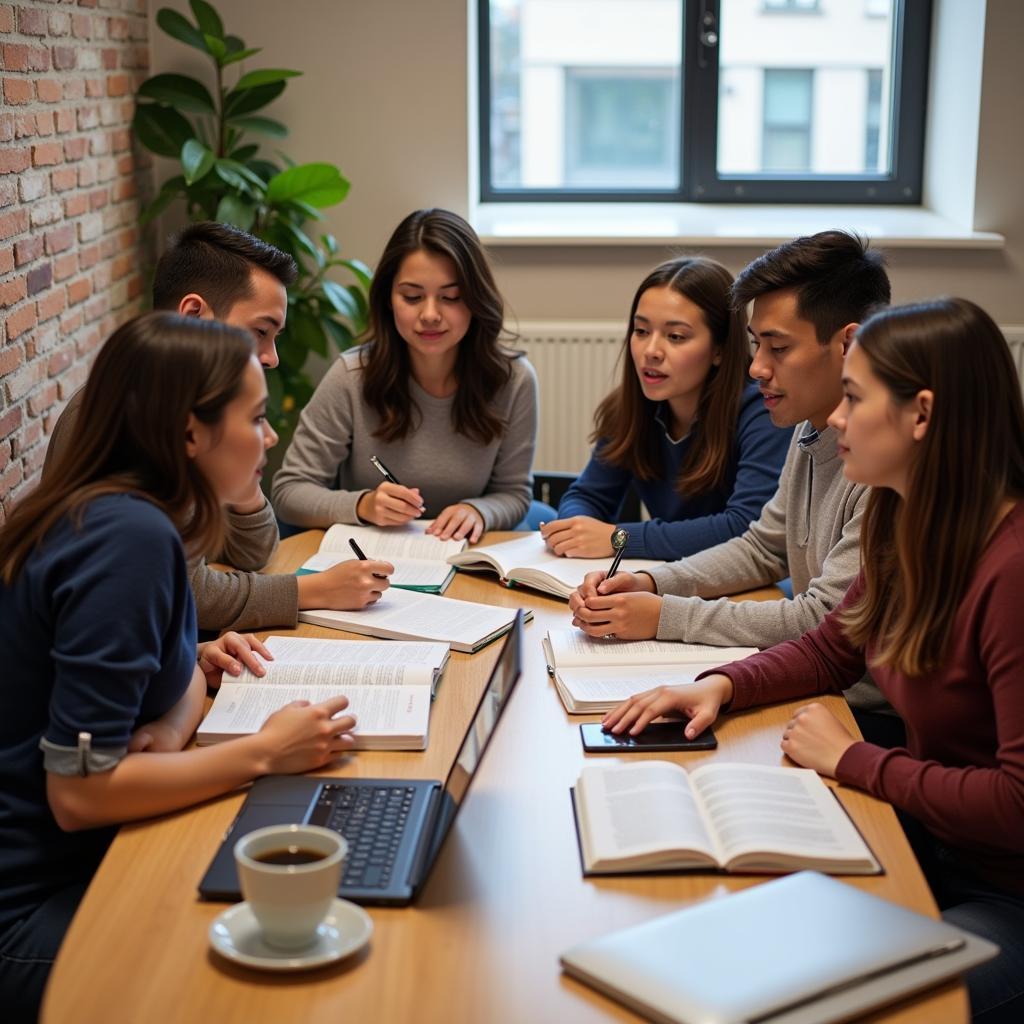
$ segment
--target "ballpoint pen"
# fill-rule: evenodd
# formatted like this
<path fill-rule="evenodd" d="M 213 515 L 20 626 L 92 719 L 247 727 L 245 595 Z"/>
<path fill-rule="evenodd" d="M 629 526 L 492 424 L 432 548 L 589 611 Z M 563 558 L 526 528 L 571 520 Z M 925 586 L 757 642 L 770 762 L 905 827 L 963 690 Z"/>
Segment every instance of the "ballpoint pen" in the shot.
<path fill-rule="evenodd" d="M 629 539 L 628 531 L 622 528 L 618 528 L 612 533 L 611 542 L 615 554 L 613 560 L 605 579 L 611 579 L 617 571 Z"/>
<path fill-rule="evenodd" d="M 404 486 L 397 479 L 376 455 L 370 455 L 370 461 L 381 474 L 386 482 L 399 486 Z M 418 507 L 420 512 L 424 512 L 427 508 L 421 505 L 412 507 Z"/>
<path fill-rule="evenodd" d="M 359 560 L 368 560 L 367 556 L 357 543 L 355 539 L 350 537 L 348 540 L 349 545 Z M 381 579 L 388 579 L 387 575 L 378 573 L 373 573 L 373 577 Z"/>

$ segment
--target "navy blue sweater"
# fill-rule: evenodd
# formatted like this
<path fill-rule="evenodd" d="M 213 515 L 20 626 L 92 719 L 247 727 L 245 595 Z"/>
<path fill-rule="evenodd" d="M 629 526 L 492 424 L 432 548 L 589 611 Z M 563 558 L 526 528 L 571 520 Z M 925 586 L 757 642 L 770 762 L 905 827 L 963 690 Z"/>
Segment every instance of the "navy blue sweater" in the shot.
<path fill-rule="evenodd" d="M 628 471 L 605 464 L 600 458 L 601 442 L 597 445 L 586 468 L 564 496 L 558 509 L 559 519 L 583 514 L 626 528 L 630 532 L 625 557 L 676 560 L 717 545 L 743 533 L 775 492 L 793 429 L 773 427 L 754 382 L 744 388 L 733 451 L 722 488 L 692 497 L 681 496 L 674 486 L 679 470 L 692 442 L 693 432 L 678 442 L 672 440 L 663 425 L 670 422 L 667 402 L 658 407 L 657 417 L 663 427 L 658 436 L 658 455 L 662 470 L 657 480 L 639 481 Z M 643 522 L 620 522 L 617 515 L 631 483 L 653 518 Z"/>
<path fill-rule="evenodd" d="M 64 833 L 53 818 L 46 796 L 46 770 L 67 774 L 68 748 L 76 748 L 80 731 L 91 732 L 93 749 L 109 768 L 117 764 L 135 728 L 164 714 L 184 696 L 196 661 L 196 619 L 181 541 L 170 520 L 150 502 L 123 494 L 99 497 L 87 505 L 80 529 L 62 519 L 28 558 L 11 587 L 0 582 L 0 648 L 4 664 L 0 686 L 0 931 L 62 888 L 91 877 L 113 835 L 113 828 Z"/>

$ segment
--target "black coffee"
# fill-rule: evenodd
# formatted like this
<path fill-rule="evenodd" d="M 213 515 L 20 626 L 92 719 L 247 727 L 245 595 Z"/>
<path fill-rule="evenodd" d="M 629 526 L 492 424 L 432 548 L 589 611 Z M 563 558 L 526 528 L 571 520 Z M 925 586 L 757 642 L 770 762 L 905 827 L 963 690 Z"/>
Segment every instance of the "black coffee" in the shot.
<path fill-rule="evenodd" d="M 296 845 L 290 845 L 284 848 L 271 850 L 254 856 L 253 860 L 264 864 L 284 866 L 309 864 L 325 859 L 328 855 L 319 851 L 301 847 Z"/>

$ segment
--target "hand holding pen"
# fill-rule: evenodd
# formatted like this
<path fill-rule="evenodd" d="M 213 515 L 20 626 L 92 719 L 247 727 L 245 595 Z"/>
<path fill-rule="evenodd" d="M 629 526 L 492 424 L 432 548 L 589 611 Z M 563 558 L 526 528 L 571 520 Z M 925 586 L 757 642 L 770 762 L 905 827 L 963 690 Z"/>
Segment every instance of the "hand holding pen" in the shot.
<path fill-rule="evenodd" d="M 397 479 L 375 455 L 369 459 L 384 479 L 378 487 L 363 494 L 357 504 L 357 514 L 361 520 L 380 526 L 392 526 L 401 525 L 420 516 L 426 509 L 418 488 L 409 488 L 399 483 Z"/>

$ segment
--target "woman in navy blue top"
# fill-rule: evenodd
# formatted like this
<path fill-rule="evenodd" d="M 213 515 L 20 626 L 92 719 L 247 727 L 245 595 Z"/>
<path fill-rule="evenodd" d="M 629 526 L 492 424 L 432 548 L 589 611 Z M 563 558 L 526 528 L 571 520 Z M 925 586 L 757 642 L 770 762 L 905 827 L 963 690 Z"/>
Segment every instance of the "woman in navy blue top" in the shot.
<path fill-rule="evenodd" d="M 792 432 L 774 427 L 747 372 L 750 360 L 745 311 L 731 308 L 732 274 L 717 262 L 703 258 L 678 258 L 657 266 L 640 284 L 632 304 L 624 346 L 621 383 L 598 407 L 592 439 L 597 443 L 589 463 L 561 501 L 558 520 L 545 524 L 540 530 L 552 552 L 568 557 L 597 558 L 612 555 L 611 534 L 621 526 L 630 532 L 625 557 L 675 560 L 741 535 L 774 493 Z M 642 522 L 622 522 L 619 511 L 632 485 L 653 518 Z"/>
<path fill-rule="evenodd" d="M 233 634 L 197 648 L 195 610 L 186 570 L 186 553 L 215 550 L 223 527 L 222 506 L 250 490 L 276 437 L 265 420 L 266 386 L 248 334 L 219 323 L 155 312 L 122 326 L 100 351 L 84 392 L 77 442 L 69 446 L 46 480 L 17 506 L 0 532 L 0 645 L 5 663 L 0 689 L 0 1002 L 5 1020 L 34 1020 L 49 968 L 86 886 L 119 823 L 171 811 L 213 797 L 269 772 L 305 771 L 322 766 L 351 745 L 352 717 L 334 717 L 348 704 L 344 697 L 319 705 L 291 705 L 271 717 L 258 734 L 214 747 L 183 751 L 201 716 L 207 684 L 217 685 L 224 670 L 237 674 L 243 661 L 262 675 L 254 649 L 267 656 L 258 641 Z"/>

